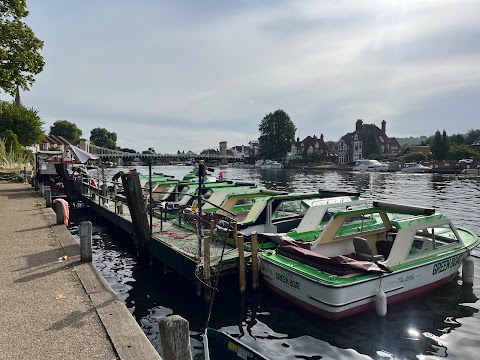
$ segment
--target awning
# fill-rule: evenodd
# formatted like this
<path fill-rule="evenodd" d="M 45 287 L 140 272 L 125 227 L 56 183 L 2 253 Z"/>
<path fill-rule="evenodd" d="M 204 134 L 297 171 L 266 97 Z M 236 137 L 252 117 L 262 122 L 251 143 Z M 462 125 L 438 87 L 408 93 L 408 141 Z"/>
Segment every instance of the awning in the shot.
<path fill-rule="evenodd" d="M 75 146 L 71 145 L 70 144 L 70 148 L 76 156 L 81 163 L 84 163 L 88 161 L 89 160 L 94 160 L 99 159 L 99 157 L 95 155 L 81 149 Z"/>

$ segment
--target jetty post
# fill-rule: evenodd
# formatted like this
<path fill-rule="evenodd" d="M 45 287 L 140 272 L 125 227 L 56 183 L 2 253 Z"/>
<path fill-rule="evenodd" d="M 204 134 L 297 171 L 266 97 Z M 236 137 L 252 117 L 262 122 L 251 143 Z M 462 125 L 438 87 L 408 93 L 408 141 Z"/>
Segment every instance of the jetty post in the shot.
<path fill-rule="evenodd" d="M 259 286 L 259 279 L 258 258 L 258 254 L 257 256 L 258 248 L 258 236 L 256 231 L 254 231 L 251 235 L 251 247 L 252 269 L 252 288 L 256 290 Z"/>
<path fill-rule="evenodd" d="M 44 197 L 45 193 L 45 186 L 43 182 L 40 182 L 39 185 L 39 195 L 40 197 Z"/>
<path fill-rule="evenodd" d="M 238 229 L 236 220 L 233 224 L 233 231 L 234 247 L 237 248 L 238 248 Z"/>
<path fill-rule="evenodd" d="M 204 238 L 204 264 L 203 273 L 205 285 L 204 288 L 204 302 L 209 303 L 211 299 L 211 289 L 210 287 L 211 283 L 211 279 L 210 248 L 210 244 L 213 240 L 213 236 L 215 225 L 214 220 L 210 220 L 210 232 L 209 236 Z"/>
<path fill-rule="evenodd" d="M 238 236 L 238 244 L 239 266 L 239 281 L 240 293 L 244 295 L 246 288 L 245 264 L 244 249 L 244 237 L 245 236 L 242 235 Z"/>
<path fill-rule="evenodd" d="M 51 188 L 46 186 L 45 191 L 46 207 L 48 208 L 52 207 L 52 197 Z"/>
<path fill-rule="evenodd" d="M 92 223 L 89 221 L 82 221 L 79 228 L 80 242 L 81 262 L 92 262 Z"/>
<path fill-rule="evenodd" d="M 178 315 L 172 315 L 164 318 L 159 321 L 159 327 L 161 340 L 164 353 L 164 360 L 191 360 L 192 358 L 190 347 L 189 324 L 187 320 Z"/>

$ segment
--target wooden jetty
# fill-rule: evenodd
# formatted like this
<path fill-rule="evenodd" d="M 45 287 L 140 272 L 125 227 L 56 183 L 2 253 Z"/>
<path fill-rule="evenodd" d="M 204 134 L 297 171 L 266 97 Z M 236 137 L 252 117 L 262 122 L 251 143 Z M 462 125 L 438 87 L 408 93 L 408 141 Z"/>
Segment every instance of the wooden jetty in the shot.
<path fill-rule="evenodd" d="M 108 191 L 106 179 L 98 179 L 93 181 L 87 176 L 82 178 L 81 194 L 79 199 L 95 212 L 113 224 L 132 236 L 134 245 L 139 249 L 146 249 L 151 257 L 157 259 L 166 266 L 182 276 L 191 283 L 196 284 L 199 296 L 203 292 L 205 300 L 209 300 L 217 277 L 234 273 L 238 274 L 240 292 L 244 292 L 246 287 L 245 272 L 245 263 L 254 263 L 256 267 L 256 262 L 249 261 L 252 253 L 240 249 L 226 246 L 222 243 L 213 240 L 213 226 L 204 230 L 204 234 L 200 240 L 197 232 L 180 225 L 177 220 L 165 220 L 151 215 L 154 213 L 147 211 L 147 204 L 144 198 L 145 192 L 141 186 L 138 173 L 130 173 L 121 175 L 123 190 L 123 195 L 117 191 L 120 184 L 113 184 L 114 192 Z M 258 266 L 254 275 L 254 283 L 258 285 Z"/>

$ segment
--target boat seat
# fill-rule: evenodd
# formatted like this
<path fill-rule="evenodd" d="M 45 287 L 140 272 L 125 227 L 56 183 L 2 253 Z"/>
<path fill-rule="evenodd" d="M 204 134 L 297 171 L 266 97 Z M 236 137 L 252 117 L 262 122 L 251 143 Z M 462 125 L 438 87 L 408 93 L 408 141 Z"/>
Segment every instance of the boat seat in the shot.
<path fill-rule="evenodd" d="M 353 238 L 353 242 L 357 259 L 361 260 L 374 261 L 383 261 L 384 257 L 381 255 L 374 255 L 374 254 L 371 247 L 369 242 L 366 239 L 358 237 Z"/>

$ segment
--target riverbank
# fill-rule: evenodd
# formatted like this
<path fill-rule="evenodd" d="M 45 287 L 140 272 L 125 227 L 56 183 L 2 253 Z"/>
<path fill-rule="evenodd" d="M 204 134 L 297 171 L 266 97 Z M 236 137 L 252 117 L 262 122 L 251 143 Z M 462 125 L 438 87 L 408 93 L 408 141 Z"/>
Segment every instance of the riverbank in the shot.
<path fill-rule="evenodd" d="M 52 209 L 46 208 L 44 200 L 24 183 L 0 183 L 0 236 L 2 247 L 0 258 L 0 326 L 3 330 L 0 335 L 1 357 L 11 359 L 19 358 L 92 359 L 161 359 L 158 354 L 124 305 L 92 264 L 80 262 L 80 248 L 64 225 L 56 225 L 56 217 Z"/>

